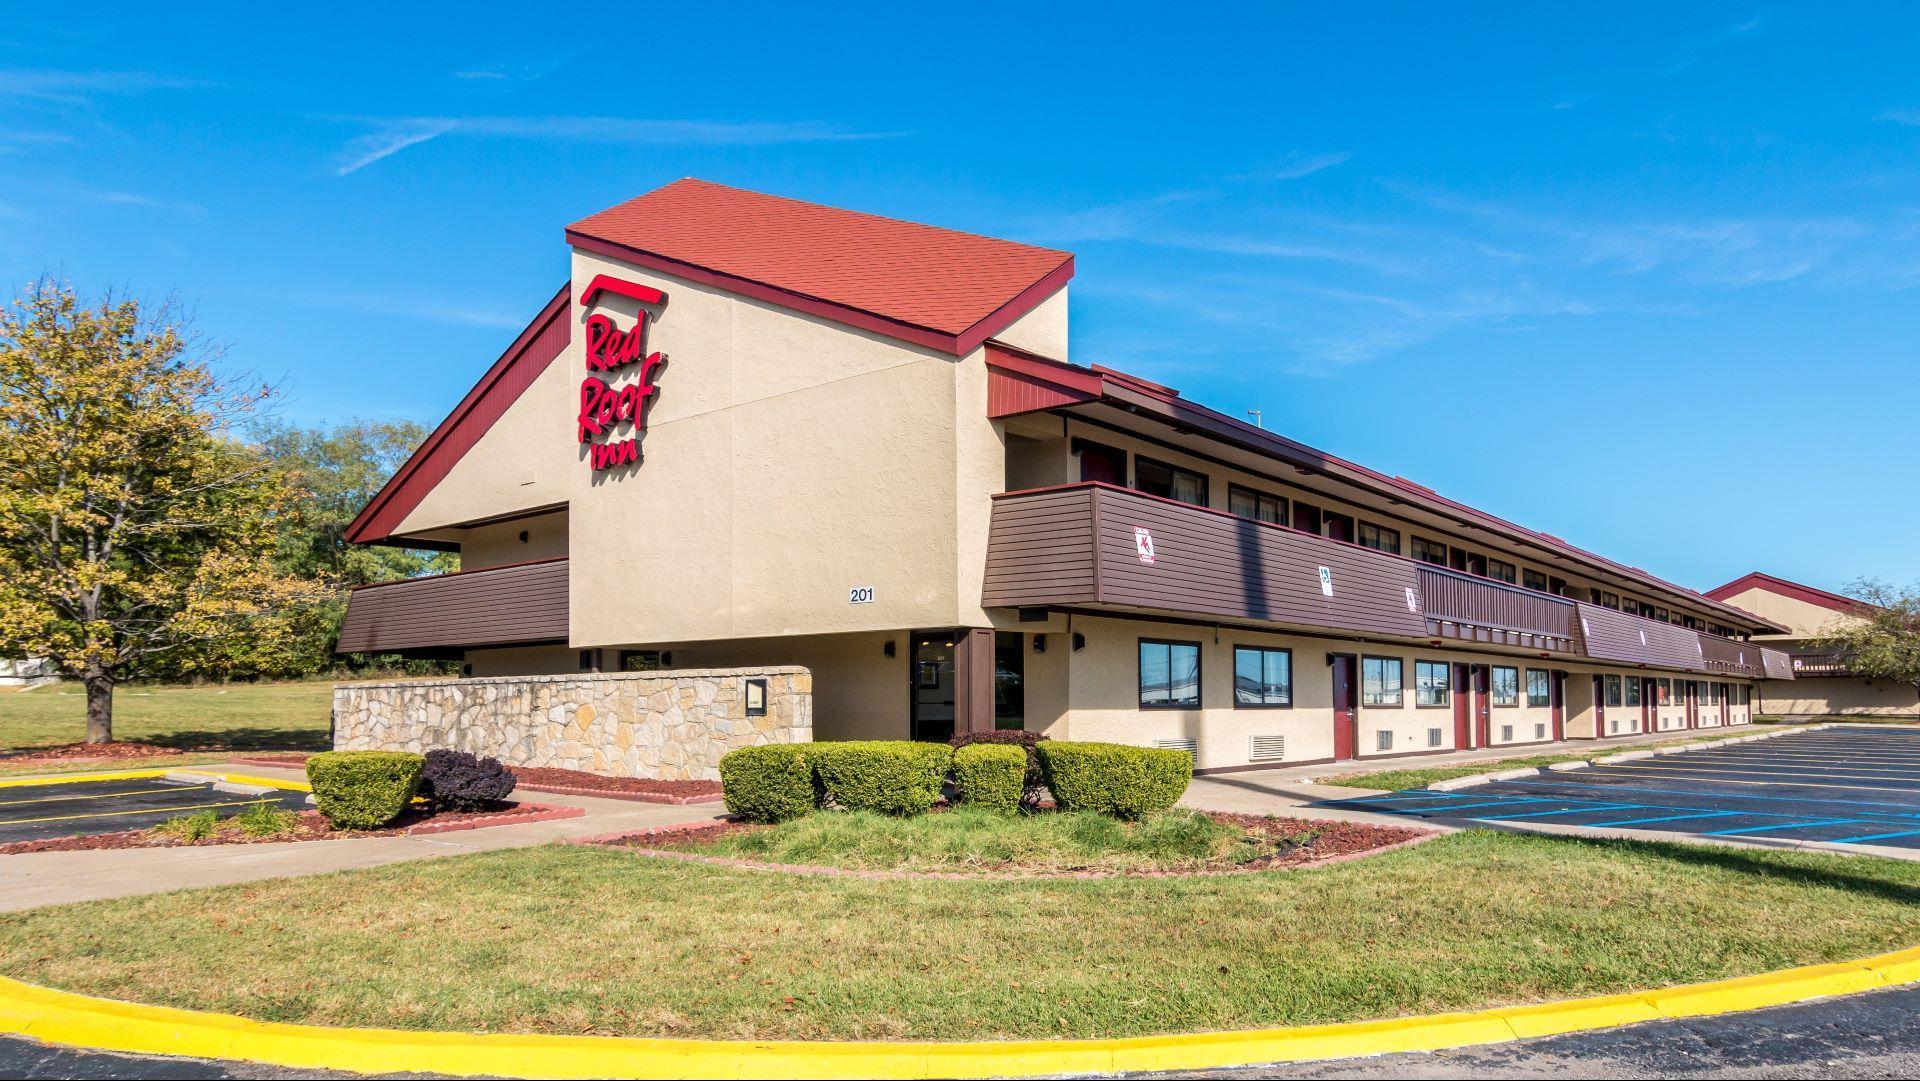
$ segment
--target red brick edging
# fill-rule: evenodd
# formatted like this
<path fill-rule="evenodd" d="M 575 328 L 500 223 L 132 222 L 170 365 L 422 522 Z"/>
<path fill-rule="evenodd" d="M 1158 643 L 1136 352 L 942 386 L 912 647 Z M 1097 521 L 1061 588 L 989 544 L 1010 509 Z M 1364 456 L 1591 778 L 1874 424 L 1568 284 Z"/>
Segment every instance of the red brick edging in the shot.
<path fill-rule="evenodd" d="M 675 796 L 662 793 L 650 793 L 603 789 L 584 786 L 566 786 L 518 782 L 516 788 L 522 790 L 547 793 L 669 805 L 687 805 L 722 802 L 723 796 L 719 793 L 689 796 Z"/>
<path fill-rule="evenodd" d="M 527 803 L 519 806 L 537 809 L 530 813 L 511 811 L 479 816 L 446 823 L 424 822 L 404 829 L 403 835 L 416 836 L 468 830 L 496 826 L 516 825 L 569 819 L 585 816 L 585 808 Z"/>
<path fill-rule="evenodd" d="M 958 872 L 934 871 L 892 871 L 781 863 L 625 845 L 622 840 L 714 829 L 715 821 L 673 824 L 570 839 L 562 843 L 618 849 L 634 855 L 730 868 L 792 874 L 877 880 L 952 880 L 975 881 L 1043 880 L 1075 880 L 1121 878 L 1199 878 L 1316 869 L 1373 856 L 1425 843 L 1445 835 L 1445 831 L 1426 831 L 1422 835 L 1376 848 L 1300 863 L 1194 871 Z"/>

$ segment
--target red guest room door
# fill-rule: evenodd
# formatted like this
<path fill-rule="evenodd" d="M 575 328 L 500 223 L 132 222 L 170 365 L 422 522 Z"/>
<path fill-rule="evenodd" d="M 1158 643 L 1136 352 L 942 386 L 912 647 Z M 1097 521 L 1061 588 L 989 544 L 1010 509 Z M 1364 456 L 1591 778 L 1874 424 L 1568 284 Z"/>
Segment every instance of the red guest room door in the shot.
<path fill-rule="evenodd" d="M 1482 664 L 1471 665 L 1471 679 L 1474 699 L 1473 704 L 1477 742 L 1479 746 L 1487 746 L 1491 744 L 1490 683 L 1490 666 Z"/>
<path fill-rule="evenodd" d="M 1549 673 L 1549 697 L 1551 712 L 1552 736 L 1555 741 L 1565 740 L 1565 722 L 1564 709 L 1566 672 L 1555 670 Z"/>
<path fill-rule="evenodd" d="M 1349 654 L 1334 654 L 1329 656 L 1332 685 L 1332 696 L 1334 757 L 1337 762 L 1356 758 L 1357 730 L 1354 703 L 1354 680 L 1355 658 Z"/>
<path fill-rule="evenodd" d="M 1451 686 L 1455 749 L 1460 750 L 1476 747 L 1470 718 L 1469 683 L 1469 665 L 1456 663 L 1451 666 Z"/>

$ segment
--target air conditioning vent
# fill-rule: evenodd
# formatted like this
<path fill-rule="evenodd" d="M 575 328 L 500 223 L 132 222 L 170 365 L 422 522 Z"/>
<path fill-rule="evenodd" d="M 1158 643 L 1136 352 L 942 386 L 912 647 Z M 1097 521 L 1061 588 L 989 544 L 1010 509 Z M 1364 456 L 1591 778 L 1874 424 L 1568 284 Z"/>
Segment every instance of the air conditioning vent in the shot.
<path fill-rule="evenodd" d="M 1286 756 L 1284 735 L 1254 735 L 1249 737 L 1249 757 L 1251 762 L 1270 762 L 1284 760 Z"/>
<path fill-rule="evenodd" d="M 1178 739 L 1159 739 L 1154 741 L 1154 747 L 1158 749 L 1165 749 L 1185 751 L 1190 754 L 1197 755 L 1197 740 L 1193 738 L 1180 738 Z"/>

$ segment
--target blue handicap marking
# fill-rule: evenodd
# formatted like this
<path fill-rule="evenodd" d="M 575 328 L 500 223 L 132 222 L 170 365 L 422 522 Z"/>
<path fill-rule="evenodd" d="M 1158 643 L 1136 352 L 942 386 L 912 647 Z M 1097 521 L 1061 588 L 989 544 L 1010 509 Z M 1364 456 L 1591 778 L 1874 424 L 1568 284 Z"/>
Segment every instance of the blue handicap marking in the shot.
<path fill-rule="evenodd" d="M 1674 821 L 1735 816 L 1739 816 L 1740 812 L 1726 811 L 1704 811 L 1698 812 L 1635 818 L 1615 821 L 1590 823 L 1585 824 L 1595 828 L 1621 827 Z"/>
<path fill-rule="evenodd" d="M 1865 824 L 1865 820 L 1854 818 L 1840 818 L 1803 821 L 1777 825 L 1758 826 L 1718 831 L 1709 831 L 1705 836 L 1732 836 L 1756 833 L 1778 832 L 1834 825 Z"/>

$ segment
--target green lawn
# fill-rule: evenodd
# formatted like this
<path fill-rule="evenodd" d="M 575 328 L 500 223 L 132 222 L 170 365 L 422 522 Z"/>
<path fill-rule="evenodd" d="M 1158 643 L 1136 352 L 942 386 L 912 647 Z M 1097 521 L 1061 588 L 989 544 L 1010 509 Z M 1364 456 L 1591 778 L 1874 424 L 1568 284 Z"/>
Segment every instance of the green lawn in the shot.
<path fill-rule="evenodd" d="M 330 679 L 293 682 L 195 685 L 127 684 L 115 692 L 114 737 L 185 750 L 208 748 L 247 750 L 323 750 L 327 740 L 333 683 Z M 85 738 L 85 695 L 78 683 L 65 683 L 21 691 L 0 692 L 0 751 L 77 742 Z"/>
<path fill-rule="evenodd" d="M 864 812 L 820 812 L 768 828 L 668 846 L 686 851 L 780 863 L 818 865 L 877 870 L 942 871 L 1184 870 L 1233 867 L 1280 854 L 1285 847 L 1266 835 L 1185 809 L 1154 815 L 1134 824 L 1089 812 L 1006 816 L 962 806 L 945 813 L 899 818 Z"/>
<path fill-rule="evenodd" d="M 1542 768 L 1552 764 L 1573 761 L 1587 761 L 1619 753 L 1719 741 L 1751 733 L 1743 730 L 1706 734 L 1635 744 L 1620 744 L 1581 750 L 1570 750 L 1432 766 L 1356 772 L 1320 778 L 1317 783 L 1382 791 L 1399 791 L 1424 787 L 1436 781 L 1520 768 Z"/>
<path fill-rule="evenodd" d="M 1920 864 L 1859 857 L 1467 831 L 1376 857 L 1315 870 L 1199 878 L 986 881 L 837 879 L 686 864 L 600 847 L 562 845 L 426 860 L 367 870 L 97 902 L 0 916 L 0 971 L 31 982 L 137 1001 L 220 1010 L 267 1020 L 438 1029 L 720 1037 L 915 1038 L 1081 1037 L 1337 1021 L 1562 998 L 1701 981 L 1871 954 L 1920 942 Z"/>

